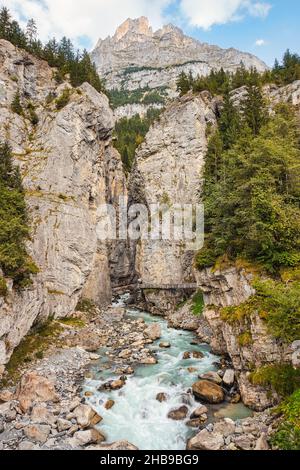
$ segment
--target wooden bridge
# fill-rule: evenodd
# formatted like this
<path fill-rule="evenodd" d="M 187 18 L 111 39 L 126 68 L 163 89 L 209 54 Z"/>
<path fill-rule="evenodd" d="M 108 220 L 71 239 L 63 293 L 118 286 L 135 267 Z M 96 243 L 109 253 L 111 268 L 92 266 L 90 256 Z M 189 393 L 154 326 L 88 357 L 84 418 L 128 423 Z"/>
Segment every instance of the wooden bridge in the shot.
<path fill-rule="evenodd" d="M 142 283 L 137 285 L 137 289 L 138 288 L 142 290 L 197 290 L 198 287 L 196 283 L 176 284 L 148 284 Z"/>

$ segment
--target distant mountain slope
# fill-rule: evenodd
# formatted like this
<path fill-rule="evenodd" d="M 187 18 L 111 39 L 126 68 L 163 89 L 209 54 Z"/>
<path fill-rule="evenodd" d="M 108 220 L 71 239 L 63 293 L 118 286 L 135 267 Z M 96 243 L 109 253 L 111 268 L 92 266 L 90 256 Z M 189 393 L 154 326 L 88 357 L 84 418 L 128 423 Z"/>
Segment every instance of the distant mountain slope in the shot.
<path fill-rule="evenodd" d="M 91 54 L 99 72 L 106 80 L 108 89 L 131 90 L 152 88 L 169 89 L 175 88 L 176 79 L 182 71 L 191 72 L 195 75 L 206 75 L 213 69 L 218 69 L 222 67 L 226 70 L 233 71 L 243 62 L 246 68 L 256 67 L 261 72 L 267 69 L 266 64 L 256 57 L 248 53 L 244 53 L 232 48 L 226 50 L 216 46 L 205 44 L 187 36 L 178 28 L 170 24 L 155 32 L 151 28 L 147 18 L 142 17 L 134 20 L 128 19 L 118 28 L 114 36 L 99 41 L 94 50 Z"/>

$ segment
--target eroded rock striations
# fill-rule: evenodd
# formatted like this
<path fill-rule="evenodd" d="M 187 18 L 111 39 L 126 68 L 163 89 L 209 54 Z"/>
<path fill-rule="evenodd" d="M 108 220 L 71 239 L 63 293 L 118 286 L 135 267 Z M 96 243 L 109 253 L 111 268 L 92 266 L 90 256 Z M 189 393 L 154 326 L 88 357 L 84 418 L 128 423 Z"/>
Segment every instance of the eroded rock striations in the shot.
<path fill-rule="evenodd" d="M 39 274 L 34 277 L 32 287 L 17 293 L 8 279 L 9 294 L 6 299 L 0 297 L 0 367 L 7 362 L 12 352 L 33 325 L 50 317 L 65 317 L 73 312 L 80 297 L 87 297 L 99 304 L 105 304 L 111 302 L 110 253 L 113 249 L 100 239 L 98 232 L 99 206 L 125 192 L 125 180 L 119 155 L 111 146 L 111 138 L 114 125 L 114 118 L 106 96 L 98 93 L 89 85 L 85 83 L 78 89 L 72 89 L 67 82 L 58 86 L 54 78 L 55 71 L 46 63 L 33 57 L 6 41 L 0 40 L 0 140 L 10 143 L 16 164 L 20 166 L 32 230 L 28 250 L 39 269 Z M 18 115 L 11 110 L 11 103 L 18 92 L 23 112 Z M 28 106 L 36 112 L 34 125 L 28 113 Z M 63 106 L 60 100 L 66 88 L 69 96 Z M 119 271 L 113 266 L 112 271 Z"/>

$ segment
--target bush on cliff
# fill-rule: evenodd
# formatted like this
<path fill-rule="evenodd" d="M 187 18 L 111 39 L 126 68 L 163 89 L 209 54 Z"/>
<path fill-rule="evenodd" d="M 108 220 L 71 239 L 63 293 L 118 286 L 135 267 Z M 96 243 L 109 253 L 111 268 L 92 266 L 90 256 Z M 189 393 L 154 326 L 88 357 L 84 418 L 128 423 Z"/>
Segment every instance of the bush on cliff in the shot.
<path fill-rule="evenodd" d="M 0 144 L 0 198 L 1 202 L 0 209 L 0 267 L 5 276 L 12 278 L 17 286 L 24 287 L 30 282 L 30 275 L 37 272 L 37 268 L 27 255 L 25 243 L 29 236 L 29 230 L 24 191 L 22 185 L 19 169 L 13 165 L 11 149 L 7 144 Z"/>
<path fill-rule="evenodd" d="M 300 450 L 300 387 L 295 392 L 282 403 L 278 408 L 278 411 L 283 415 L 282 423 L 272 438 L 272 445 L 277 447 L 282 450 Z"/>
<path fill-rule="evenodd" d="M 256 290 L 256 294 L 247 301 L 237 306 L 226 307 L 221 310 L 221 316 L 222 320 L 231 324 L 238 322 L 242 324 L 246 324 L 248 319 L 253 315 L 258 314 L 267 324 L 270 332 L 274 337 L 284 341 L 290 343 L 300 338 L 300 282 L 283 283 L 279 281 L 269 280 L 257 280 L 252 284 Z"/>

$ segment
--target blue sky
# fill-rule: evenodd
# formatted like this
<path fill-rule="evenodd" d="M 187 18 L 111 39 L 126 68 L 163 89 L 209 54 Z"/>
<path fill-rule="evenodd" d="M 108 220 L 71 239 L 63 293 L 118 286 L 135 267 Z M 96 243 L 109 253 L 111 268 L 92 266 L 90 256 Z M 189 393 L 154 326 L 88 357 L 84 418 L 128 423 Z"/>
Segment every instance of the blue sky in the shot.
<path fill-rule="evenodd" d="M 54 35 L 59 38 L 63 35 L 70 37 L 78 46 L 92 48 L 100 37 L 104 38 L 108 35 L 113 35 L 116 27 L 129 17 L 134 18 L 144 15 L 148 17 L 152 26 L 156 29 L 169 22 L 181 27 L 185 33 L 202 41 L 218 45 L 222 47 L 233 47 L 256 54 L 269 65 L 273 65 L 275 57 L 280 59 L 287 48 L 300 54 L 300 0 L 295 0 L 0 0 L 0 5 L 9 7 L 15 17 L 24 25 L 28 18 L 32 17 L 36 19 L 42 40 L 46 40 Z"/>
<path fill-rule="evenodd" d="M 273 65 L 275 57 L 281 58 L 288 47 L 289 49 L 300 54 L 300 0 L 273 0 L 268 2 L 272 7 L 266 17 L 254 17 L 246 14 L 240 21 L 234 21 L 221 25 L 214 25 L 209 30 L 205 30 L 185 25 L 185 32 L 201 41 L 216 44 L 222 47 L 235 47 L 256 54 L 261 58 L 269 65 Z M 256 41 L 264 41 L 263 45 L 256 45 Z"/>

